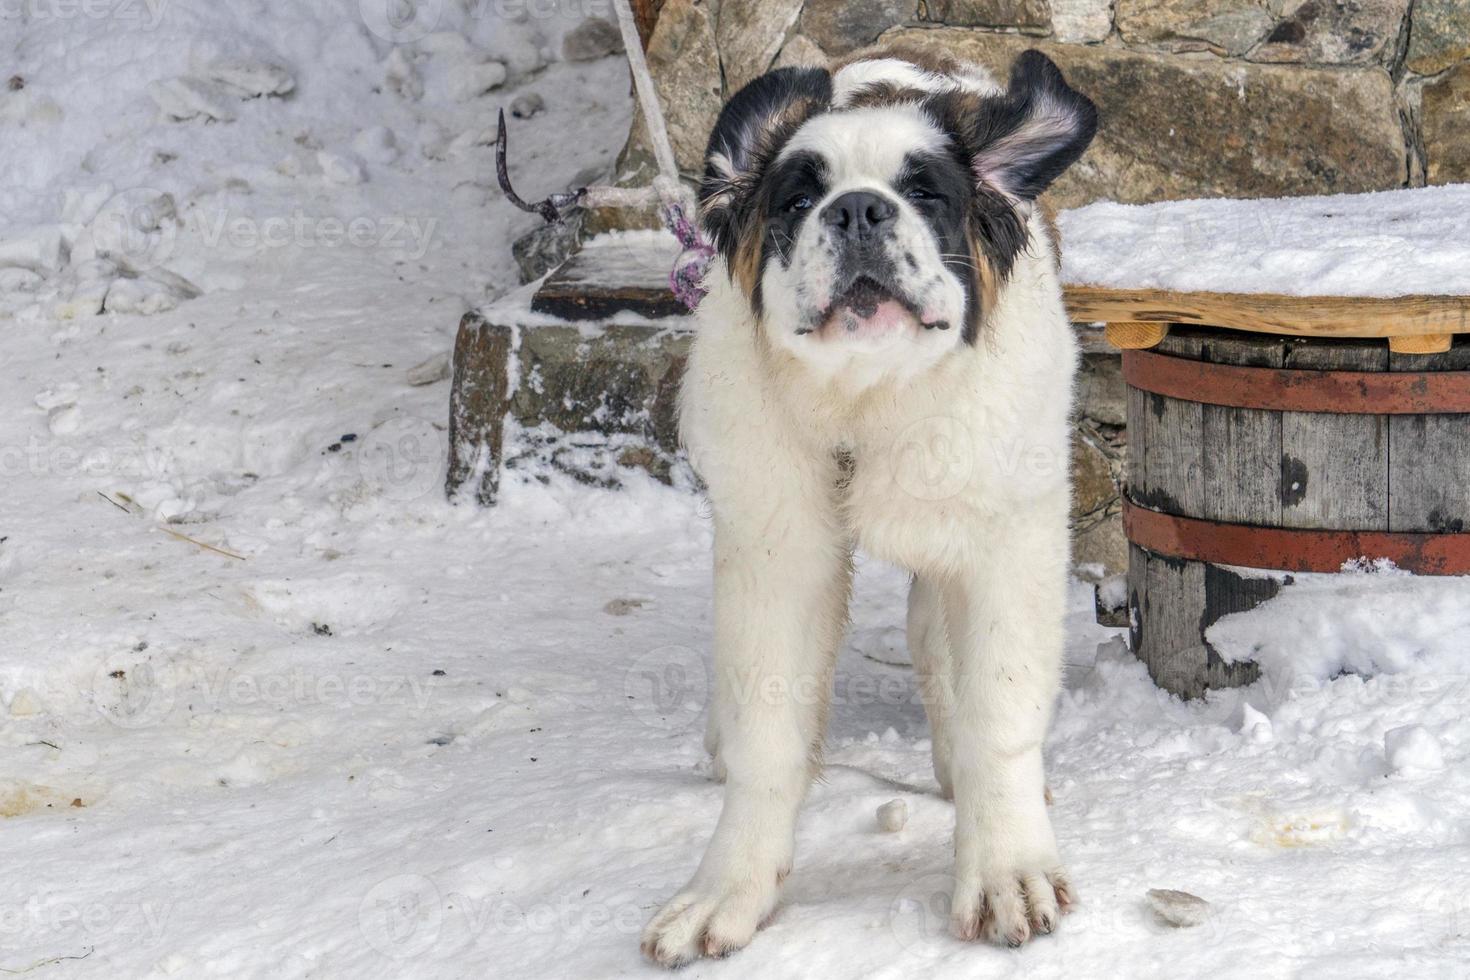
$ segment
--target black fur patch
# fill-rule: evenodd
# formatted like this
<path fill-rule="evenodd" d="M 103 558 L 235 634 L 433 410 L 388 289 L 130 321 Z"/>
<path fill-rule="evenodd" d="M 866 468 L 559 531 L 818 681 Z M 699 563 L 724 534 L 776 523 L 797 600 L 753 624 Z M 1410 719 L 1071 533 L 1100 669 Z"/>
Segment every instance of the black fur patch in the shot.
<path fill-rule="evenodd" d="M 975 194 L 967 161 L 961 154 L 910 153 L 906 158 L 903 167 L 894 183 L 894 188 L 925 220 L 934 236 L 945 265 L 964 286 L 966 302 L 962 336 L 968 342 L 974 342 L 980 320 L 978 274 L 967 240 L 967 227 Z"/>
<path fill-rule="evenodd" d="M 1034 49 L 1019 56 L 1013 66 L 1008 91 L 1002 96 L 986 96 L 964 90 L 932 95 L 922 105 L 938 127 L 950 135 L 956 160 L 962 165 L 972 192 L 966 210 L 978 244 L 1001 282 L 1008 278 L 1019 255 L 1030 245 L 1027 223 L 1016 204 L 1033 201 L 1085 151 L 1096 131 L 1098 119 L 1095 105 L 1067 85 L 1055 64 Z M 982 161 L 1005 165 L 993 181 L 983 179 Z M 971 339 L 972 324 L 967 322 L 966 337 Z"/>
<path fill-rule="evenodd" d="M 727 103 L 716 122 L 706 152 L 706 169 L 699 193 L 703 226 L 727 262 L 732 262 L 741 237 L 753 230 L 757 193 L 763 173 L 793 133 L 809 117 L 830 107 L 832 91 L 831 76 L 825 69 L 780 68 L 750 82 Z M 715 165 L 717 155 L 729 162 L 728 173 Z"/>
<path fill-rule="evenodd" d="M 752 305 L 758 316 L 764 312 L 761 286 L 766 266 L 773 258 L 785 268 L 789 268 L 792 250 L 802 225 L 816 210 L 815 205 L 826 193 L 827 172 L 825 162 L 814 152 L 795 153 L 773 166 L 760 182 L 754 210 L 764 221 L 760 260 L 752 297 Z"/>
<path fill-rule="evenodd" d="M 1056 65 L 1038 50 L 1027 50 L 1017 58 L 1012 67 L 1007 93 L 1003 99 L 987 99 L 967 138 L 979 160 L 995 151 L 1000 160 L 1005 189 L 1023 200 L 1034 200 L 1084 153 L 1097 131 L 1098 113 L 1093 103 L 1068 85 Z"/>

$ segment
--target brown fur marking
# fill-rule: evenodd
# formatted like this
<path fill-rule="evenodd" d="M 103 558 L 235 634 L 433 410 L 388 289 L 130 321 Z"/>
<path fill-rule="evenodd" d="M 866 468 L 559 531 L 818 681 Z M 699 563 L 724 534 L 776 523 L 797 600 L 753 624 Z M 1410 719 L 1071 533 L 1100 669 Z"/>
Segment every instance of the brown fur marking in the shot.
<path fill-rule="evenodd" d="M 926 45 L 900 41 L 892 43 L 867 46 L 831 62 L 828 69 L 834 74 L 851 64 L 862 61 L 884 59 L 893 59 L 905 61 L 934 74 L 949 76 L 961 73 L 965 67 L 964 63 L 950 56 L 941 53 Z"/>
<path fill-rule="evenodd" d="M 1054 267 L 1059 271 L 1061 267 L 1061 235 L 1057 221 L 1057 210 L 1043 197 L 1037 199 L 1035 204 L 1047 233 L 1049 247 Z"/>

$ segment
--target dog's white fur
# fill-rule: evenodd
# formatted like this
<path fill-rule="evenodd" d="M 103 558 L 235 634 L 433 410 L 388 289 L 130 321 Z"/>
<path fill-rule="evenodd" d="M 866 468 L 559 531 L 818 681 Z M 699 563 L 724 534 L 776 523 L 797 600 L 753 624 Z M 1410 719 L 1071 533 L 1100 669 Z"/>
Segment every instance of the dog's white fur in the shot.
<path fill-rule="evenodd" d="M 953 925 L 958 935 L 1018 943 L 1051 927 L 1070 898 L 1044 800 L 1042 745 L 1059 682 L 1069 550 L 1069 411 L 1077 355 L 1043 221 L 1029 214 L 1030 248 L 1019 257 L 974 345 L 957 341 L 958 330 L 913 334 L 902 357 L 888 350 L 870 364 L 831 365 L 832 350 L 804 356 L 777 312 L 758 320 L 719 260 L 711 270 L 681 398 L 682 436 L 710 492 L 715 524 L 715 693 L 708 740 L 725 777 L 725 808 L 693 879 L 648 923 L 643 947 L 654 960 L 673 965 L 743 947 L 776 906 L 782 881 L 792 866 L 796 813 L 819 763 L 835 656 L 845 626 L 854 547 L 913 571 L 907 631 L 933 733 L 935 776 L 955 802 Z M 892 162 L 846 156 L 878 185 Z M 768 303 L 784 294 L 767 271 Z M 834 191 L 862 183 L 864 174 L 854 171 Z"/>

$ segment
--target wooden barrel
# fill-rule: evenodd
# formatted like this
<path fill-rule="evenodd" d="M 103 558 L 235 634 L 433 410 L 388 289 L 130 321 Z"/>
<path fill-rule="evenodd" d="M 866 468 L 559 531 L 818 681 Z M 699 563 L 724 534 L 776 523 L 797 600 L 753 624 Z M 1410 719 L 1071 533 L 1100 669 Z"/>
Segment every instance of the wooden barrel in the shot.
<path fill-rule="evenodd" d="M 1129 486 L 1123 518 L 1130 543 L 1129 608 L 1132 646 L 1158 685 L 1183 697 L 1198 697 L 1208 688 L 1248 684 L 1258 676 L 1256 664 L 1225 664 L 1204 638 L 1205 630 L 1224 615 L 1254 607 L 1289 584 L 1291 572 L 1339 572 L 1346 561 L 1386 558 L 1417 574 L 1470 574 L 1470 338 L 1459 337 L 1444 354 L 1392 354 L 1382 339 L 1328 340 L 1263 335 L 1196 327 L 1175 327 L 1156 348 L 1123 352 L 1128 394 Z"/>

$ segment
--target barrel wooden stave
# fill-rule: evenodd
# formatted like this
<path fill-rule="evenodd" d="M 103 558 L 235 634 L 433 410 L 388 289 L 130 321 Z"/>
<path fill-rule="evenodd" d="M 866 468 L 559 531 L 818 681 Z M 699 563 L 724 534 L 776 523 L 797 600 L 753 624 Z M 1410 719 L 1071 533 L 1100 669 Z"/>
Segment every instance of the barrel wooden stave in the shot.
<path fill-rule="evenodd" d="M 1394 416 L 1281 412 L 1209 405 L 1161 396 L 1129 387 L 1129 491 L 1135 503 L 1167 513 L 1216 521 L 1273 527 L 1437 532 L 1464 529 L 1470 514 L 1470 415 Z M 1130 544 L 1129 592 L 1133 647 L 1160 687 L 1193 698 L 1212 688 L 1249 683 L 1259 675 L 1254 664 L 1225 664 L 1203 638 L 1205 630 L 1222 616 L 1249 609 L 1276 594 L 1291 578 L 1159 555 Z M 1363 371 L 1470 371 L 1470 342 L 1460 337 L 1450 351 L 1433 355 L 1391 355 L 1382 341 L 1305 340 L 1176 326 L 1154 352 L 1209 363 L 1272 368 Z"/>

